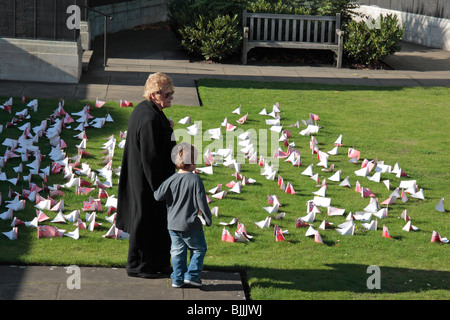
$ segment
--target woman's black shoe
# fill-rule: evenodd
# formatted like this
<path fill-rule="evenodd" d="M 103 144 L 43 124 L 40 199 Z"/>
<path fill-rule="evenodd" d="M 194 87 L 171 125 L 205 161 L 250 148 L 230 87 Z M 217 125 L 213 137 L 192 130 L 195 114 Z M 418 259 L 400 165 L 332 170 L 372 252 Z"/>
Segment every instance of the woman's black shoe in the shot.
<path fill-rule="evenodd" d="M 138 277 L 148 279 L 154 279 L 158 277 L 157 274 L 148 273 L 142 272 L 138 273 L 128 272 L 127 275 L 131 277 Z"/>

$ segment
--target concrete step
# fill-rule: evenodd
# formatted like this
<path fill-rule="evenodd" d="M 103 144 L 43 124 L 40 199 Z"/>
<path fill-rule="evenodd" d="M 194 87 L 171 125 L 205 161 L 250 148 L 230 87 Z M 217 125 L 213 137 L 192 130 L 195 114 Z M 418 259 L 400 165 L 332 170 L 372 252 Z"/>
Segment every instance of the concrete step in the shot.
<path fill-rule="evenodd" d="M 83 52 L 82 59 L 82 72 L 85 73 L 88 71 L 90 62 L 94 52 L 93 50 L 86 50 Z"/>

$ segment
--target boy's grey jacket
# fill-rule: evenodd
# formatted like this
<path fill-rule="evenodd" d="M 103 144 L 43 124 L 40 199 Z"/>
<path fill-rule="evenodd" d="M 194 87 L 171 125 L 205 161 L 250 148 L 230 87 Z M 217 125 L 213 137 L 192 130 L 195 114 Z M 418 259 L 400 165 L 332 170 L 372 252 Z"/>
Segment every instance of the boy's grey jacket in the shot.
<path fill-rule="evenodd" d="M 202 223 L 199 217 L 199 211 L 202 211 L 202 216 L 205 221 L 207 226 L 210 226 L 212 222 L 211 217 L 211 212 L 208 206 L 205 189 L 201 178 L 196 174 L 190 173 L 175 173 L 162 183 L 160 187 L 154 192 L 155 199 L 159 201 L 165 200 L 167 207 L 168 229 L 176 231 L 185 231 L 201 229 Z"/>

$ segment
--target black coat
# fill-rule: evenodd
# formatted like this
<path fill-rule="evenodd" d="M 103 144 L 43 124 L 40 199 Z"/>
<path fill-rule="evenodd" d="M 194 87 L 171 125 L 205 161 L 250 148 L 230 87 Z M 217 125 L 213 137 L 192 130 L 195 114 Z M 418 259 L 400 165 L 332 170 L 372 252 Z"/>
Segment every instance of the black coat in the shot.
<path fill-rule="evenodd" d="M 154 199 L 153 193 L 163 181 L 175 172 L 175 168 L 171 158 L 171 151 L 175 144 L 172 139 L 173 131 L 167 118 L 156 106 L 153 102 L 143 101 L 136 106 L 129 119 L 128 128 L 121 168 L 118 191 L 118 203 L 116 219 L 116 227 L 135 236 L 139 247 L 139 242 L 157 241 L 161 232 L 167 233 L 167 211 L 165 202 L 159 202 Z M 148 243 L 145 245 L 153 245 Z"/>

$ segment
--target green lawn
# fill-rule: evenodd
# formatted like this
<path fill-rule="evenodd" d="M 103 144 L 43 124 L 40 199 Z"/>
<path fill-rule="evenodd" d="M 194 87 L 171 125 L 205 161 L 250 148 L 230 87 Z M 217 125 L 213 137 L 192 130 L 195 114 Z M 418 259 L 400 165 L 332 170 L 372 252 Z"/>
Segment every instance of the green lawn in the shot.
<path fill-rule="evenodd" d="M 205 269 L 246 270 L 251 299 L 448 299 L 450 286 L 449 267 L 449 245 L 429 242 L 434 229 L 444 237 L 450 237 L 448 210 L 444 214 L 434 209 L 441 198 L 449 199 L 449 150 L 450 88 L 374 87 L 202 80 L 198 84 L 203 107 L 174 106 L 165 112 L 174 120 L 179 141 L 188 139 L 203 152 L 233 146 L 235 158 L 242 160 L 237 134 L 250 130 L 258 153 L 278 169 L 275 180 L 269 180 L 261 175 L 261 167 L 246 160 L 242 163 L 241 174 L 257 181 L 253 184 L 243 186 L 240 194 L 229 192 L 223 200 L 213 198 L 210 207 L 219 206 L 219 216 L 213 219 L 213 225 L 205 229 L 208 245 Z M 102 237 L 112 225 L 105 220 L 106 208 L 98 214 L 98 221 L 103 224 L 93 231 L 81 230 L 78 241 L 68 237 L 37 239 L 36 229 L 19 226 L 19 240 L 13 241 L 0 235 L 1 263 L 22 263 L 124 266 L 127 252 L 127 240 L 115 240 Z M 329 181 L 326 196 L 332 199 L 331 206 L 345 209 L 344 216 L 328 216 L 324 207 L 312 225 L 320 234 L 324 244 L 314 242 L 313 238 L 305 237 L 306 228 L 296 228 L 295 219 L 306 215 L 306 202 L 314 197 L 312 192 L 317 191 L 316 182 L 300 173 L 311 163 L 321 182 L 333 174 L 322 171 L 317 156 L 309 150 L 310 137 L 298 134 L 307 126 L 291 127 L 297 121 L 306 120 L 311 112 L 320 116 L 321 129 L 314 135 L 321 151 L 330 151 L 336 138 L 342 134 L 344 146 L 339 148 L 339 155 L 330 155 L 328 164 L 341 171 L 341 180 L 348 175 L 352 188 L 339 187 L 339 182 Z M 378 231 L 366 231 L 357 220 L 354 235 L 342 236 L 334 228 L 344 221 L 349 212 L 362 211 L 370 201 L 353 190 L 357 179 L 362 186 L 374 192 L 379 202 L 385 201 L 402 180 L 415 180 L 426 196 L 424 201 L 412 198 L 406 203 L 399 200 L 389 207 L 387 219 L 378 219 Z M 102 129 L 87 128 L 87 151 L 92 154 L 81 159 L 95 169 L 102 168 L 102 145 L 112 133 L 120 143 L 119 133 L 127 129 L 127 119 L 133 108 L 119 108 L 117 103 L 108 102 L 102 109 L 92 108 L 91 115 L 102 118 L 109 112 L 115 123 L 106 123 Z M 302 165 L 298 167 L 272 157 L 273 151 L 280 146 L 287 150 L 278 140 L 279 134 L 273 135 L 265 121 L 271 117 L 257 114 L 265 107 L 269 113 L 278 101 L 281 111 L 281 124 L 293 134 L 289 140 L 301 154 Z M 354 174 L 361 166 L 362 159 L 376 159 L 392 166 L 397 163 L 410 177 L 397 178 L 394 174 L 382 173 L 381 178 L 390 180 L 390 191 L 384 185 Z M 228 222 L 236 216 L 253 238 L 249 243 L 232 243 L 221 241 L 223 226 L 218 222 Z M 225 166 L 217 158 L 218 164 L 213 167 L 214 175 L 200 173 L 207 191 L 221 183 L 224 190 L 230 190 L 224 185 L 235 179 L 233 169 Z M 287 212 L 283 220 L 272 220 L 270 228 L 261 229 L 254 223 L 266 219 L 267 195 L 277 195 L 282 205 L 279 212 Z M 202 132 L 220 127 L 224 139 L 211 140 L 208 133 L 193 137 L 183 133 L 187 126 L 176 122 L 187 115 L 201 126 Z M 39 113 L 30 113 L 30 120 L 23 120 L 17 126 L 29 121 L 36 127 L 57 108 L 57 100 L 39 100 Z M 76 195 L 71 187 L 64 190 L 65 214 L 80 208 L 90 195 Z M 381 289 L 368 290 L 366 283 L 371 274 L 366 271 L 370 265 L 379 266 L 381 273 Z M 60 135 L 68 145 L 67 155 L 76 155 L 75 124 L 71 129 L 64 129 Z M 18 191 L 29 188 L 22 180 L 16 187 L 7 181 L 0 184 L 3 199 L 1 212 L 5 211 L 9 188 Z M 15 99 L 12 115 L 0 109 L 0 120 L 3 125 L 24 108 L 19 99 Z M 20 220 L 30 221 L 36 213 L 33 204 L 27 204 L 25 210 L 14 213 Z M 278 174 L 293 185 L 297 194 L 286 194 L 277 186 Z M 401 229 L 407 223 L 399 217 L 405 208 L 418 231 L 405 232 Z M 67 112 L 79 112 L 87 101 L 66 101 L 64 108 Z M 349 147 L 359 150 L 362 156 L 358 164 L 350 163 L 346 153 Z M 2 169 L 10 179 L 21 160 L 13 158 Z M 22 132 L 16 128 L 4 128 L 0 140 L 7 138 L 17 139 Z M 276 242 L 273 234 L 275 224 L 288 231 L 283 242 Z M 221 124 L 225 118 L 237 127 L 236 132 L 227 134 Z M 116 146 L 112 168 L 120 167 L 122 150 Z M 51 150 L 46 137 L 39 139 L 42 154 L 47 155 Z M 65 182 L 60 174 L 48 177 L 48 185 Z M 0 220 L 0 231 L 9 231 L 11 220 Z M 114 186 L 106 191 L 111 195 L 117 195 L 117 176 L 113 176 Z M 393 239 L 381 237 L 383 224 L 387 226 Z M 334 224 L 325 230 L 317 229 L 324 219 Z M 57 226 L 70 232 L 76 228 L 69 223 Z M 241 125 L 235 121 L 248 113 L 247 121 Z M 41 169 L 51 163 L 47 156 L 42 160 Z M 226 227 L 233 235 L 236 230 L 235 225 Z M 42 186 L 42 178 L 35 177 L 35 182 Z M 240 106 L 241 115 L 231 113 Z M 57 213 L 46 211 L 52 219 Z M 97 189 L 89 194 L 97 198 Z"/>

